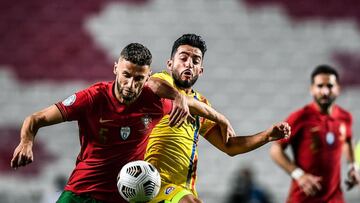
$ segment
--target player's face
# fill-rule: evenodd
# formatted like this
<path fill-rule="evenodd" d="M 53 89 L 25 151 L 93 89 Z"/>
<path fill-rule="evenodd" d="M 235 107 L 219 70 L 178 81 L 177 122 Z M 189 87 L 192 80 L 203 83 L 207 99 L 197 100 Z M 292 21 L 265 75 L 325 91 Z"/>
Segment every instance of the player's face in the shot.
<path fill-rule="evenodd" d="M 335 75 L 331 74 L 319 74 L 314 77 L 314 82 L 311 86 L 311 93 L 314 98 L 314 99 L 321 109 L 326 110 L 333 104 L 339 94 L 339 88 L 340 90 L 338 83 L 337 83 Z"/>
<path fill-rule="evenodd" d="M 167 68 L 171 73 L 175 83 L 178 87 L 186 89 L 192 87 L 197 80 L 199 76 L 203 73 L 203 69 L 202 62 L 203 62 L 202 53 L 200 49 L 189 45 L 182 45 L 178 47 L 178 48 L 172 59 L 169 59 L 167 63 Z"/>
<path fill-rule="evenodd" d="M 131 103 L 137 99 L 141 92 L 143 88 L 145 83 L 149 78 L 151 71 L 150 66 L 146 65 L 141 66 L 133 63 L 124 59 L 120 58 L 118 62 L 114 66 L 114 73 L 116 76 L 116 94 L 120 97 L 120 101 L 124 103 Z"/>

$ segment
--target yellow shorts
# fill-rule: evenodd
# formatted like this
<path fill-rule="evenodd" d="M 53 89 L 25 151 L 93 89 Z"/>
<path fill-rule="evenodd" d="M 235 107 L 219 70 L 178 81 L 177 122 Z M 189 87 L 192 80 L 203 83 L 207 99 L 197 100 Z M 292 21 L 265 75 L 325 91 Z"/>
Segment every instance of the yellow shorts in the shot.
<path fill-rule="evenodd" d="M 193 194 L 191 191 L 180 186 L 174 184 L 170 184 L 162 183 L 162 185 L 157 196 L 148 203 L 178 203 L 182 197 L 187 196 L 185 195 Z"/>

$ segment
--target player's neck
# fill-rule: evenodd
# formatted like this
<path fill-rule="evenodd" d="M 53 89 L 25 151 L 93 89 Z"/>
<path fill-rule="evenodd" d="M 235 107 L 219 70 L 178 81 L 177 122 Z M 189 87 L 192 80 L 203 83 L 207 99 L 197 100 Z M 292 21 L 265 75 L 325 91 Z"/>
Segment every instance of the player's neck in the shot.
<path fill-rule="evenodd" d="M 187 94 L 193 93 L 192 92 L 192 88 L 183 88 L 182 90 Z"/>
<path fill-rule="evenodd" d="M 191 87 L 188 88 L 180 87 L 175 84 L 175 85 L 177 88 L 178 89 L 184 91 L 187 95 L 192 93 L 192 91 L 193 91 Z"/>
<path fill-rule="evenodd" d="M 322 107 L 318 104 L 316 102 L 316 107 L 317 105 L 318 109 L 322 114 L 331 115 L 331 114 L 333 110 L 333 104 L 329 105 L 331 106 L 326 107 Z"/>

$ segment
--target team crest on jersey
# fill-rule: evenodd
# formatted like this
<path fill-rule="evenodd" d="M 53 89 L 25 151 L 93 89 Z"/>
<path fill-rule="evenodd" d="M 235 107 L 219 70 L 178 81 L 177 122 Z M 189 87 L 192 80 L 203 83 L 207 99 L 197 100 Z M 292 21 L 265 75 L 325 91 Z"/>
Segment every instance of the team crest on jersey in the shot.
<path fill-rule="evenodd" d="M 152 122 L 152 118 L 147 115 L 141 118 L 143 124 L 146 130 L 147 129 L 148 129 L 151 122 Z"/>
<path fill-rule="evenodd" d="M 334 144 L 335 140 L 335 136 L 333 132 L 328 132 L 326 135 L 326 142 L 330 145 Z"/>
<path fill-rule="evenodd" d="M 73 104 L 76 100 L 76 95 L 74 94 L 70 96 L 63 101 L 62 102 L 63 105 L 65 106 L 69 106 Z"/>
<path fill-rule="evenodd" d="M 171 193 L 175 188 L 176 187 L 170 186 L 166 188 L 165 191 L 166 196 L 167 195 Z"/>
<path fill-rule="evenodd" d="M 120 135 L 123 140 L 126 140 L 129 136 L 131 132 L 131 131 L 130 127 L 121 127 L 120 131 Z"/>

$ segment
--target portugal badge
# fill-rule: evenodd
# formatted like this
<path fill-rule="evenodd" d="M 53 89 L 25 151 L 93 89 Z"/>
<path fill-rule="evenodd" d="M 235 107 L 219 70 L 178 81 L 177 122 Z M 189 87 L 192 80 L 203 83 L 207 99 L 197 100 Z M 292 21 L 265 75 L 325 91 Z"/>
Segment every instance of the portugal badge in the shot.
<path fill-rule="evenodd" d="M 129 136 L 131 132 L 131 131 L 130 127 L 121 127 L 120 130 L 120 135 L 123 140 L 126 140 Z"/>

